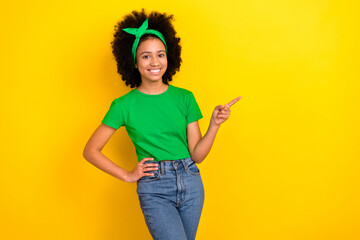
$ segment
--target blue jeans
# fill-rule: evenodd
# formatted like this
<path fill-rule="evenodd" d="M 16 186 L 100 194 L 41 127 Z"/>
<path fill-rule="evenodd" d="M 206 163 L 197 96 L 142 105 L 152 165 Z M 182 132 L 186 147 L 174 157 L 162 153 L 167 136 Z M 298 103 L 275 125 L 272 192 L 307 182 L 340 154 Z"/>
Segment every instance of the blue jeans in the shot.
<path fill-rule="evenodd" d="M 204 189 L 199 169 L 190 157 L 188 158 L 171 161 L 148 161 L 145 163 L 159 163 L 159 169 L 155 172 L 154 176 L 147 176 L 140 178 L 137 182 L 137 192 L 146 223 L 153 239 L 160 240 L 194 240 L 196 235 L 197 230 L 202 210 L 204 199 Z"/>

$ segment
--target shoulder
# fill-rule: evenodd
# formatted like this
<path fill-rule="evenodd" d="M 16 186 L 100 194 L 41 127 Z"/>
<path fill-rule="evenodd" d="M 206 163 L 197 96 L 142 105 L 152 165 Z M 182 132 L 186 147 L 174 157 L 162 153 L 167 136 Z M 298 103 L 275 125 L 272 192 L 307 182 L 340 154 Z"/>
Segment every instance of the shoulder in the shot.
<path fill-rule="evenodd" d="M 172 90 L 173 94 L 185 96 L 190 96 L 194 94 L 190 91 L 186 89 L 178 87 L 171 85 L 168 86 L 172 88 Z"/>
<path fill-rule="evenodd" d="M 119 104 L 119 105 L 127 102 L 134 98 L 137 95 L 133 93 L 135 93 L 135 89 L 134 89 L 125 94 L 119 97 L 114 99 L 113 102 L 113 103 L 118 104 Z"/>
<path fill-rule="evenodd" d="M 120 112 L 126 112 L 129 107 L 128 107 L 132 102 L 136 102 L 136 100 L 134 98 L 134 90 L 132 90 L 127 93 L 117 98 L 113 99 L 113 100 L 111 103 L 110 109 L 113 111 Z"/>

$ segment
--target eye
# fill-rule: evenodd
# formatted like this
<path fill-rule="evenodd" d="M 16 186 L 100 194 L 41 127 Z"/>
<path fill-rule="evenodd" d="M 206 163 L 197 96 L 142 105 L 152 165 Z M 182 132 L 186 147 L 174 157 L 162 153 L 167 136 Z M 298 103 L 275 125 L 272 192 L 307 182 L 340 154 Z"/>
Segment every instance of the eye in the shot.
<path fill-rule="evenodd" d="M 158 55 L 160 56 L 158 57 L 164 57 L 166 55 L 162 53 Z"/>
<path fill-rule="evenodd" d="M 147 59 L 151 57 L 147 55 L 143 55 L 142 59 L 143 57 L 143 59 Z"/>

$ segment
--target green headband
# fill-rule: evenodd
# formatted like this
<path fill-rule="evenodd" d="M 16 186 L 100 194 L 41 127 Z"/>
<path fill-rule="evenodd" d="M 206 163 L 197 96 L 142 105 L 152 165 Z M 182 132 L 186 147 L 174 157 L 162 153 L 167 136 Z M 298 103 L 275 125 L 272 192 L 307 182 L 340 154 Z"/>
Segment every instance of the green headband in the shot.
<path fill-rule="evenodd" d="M 166 48 L 166 53 L 167 51 L 167 46 L 164 37 L 159 31 L 151 29 L 147 29 L 148 27 L 148 20 L 147 18 L 139 28 L 129 28 L 121 29 L 124 31 L 130 34 L 135 35 L 136 38 L 135 39 L 132 48 L 132 52 L 134 59 L 134 64 L 136 60 L 136 51 L 139 44 L 140 38 L 145 34 L 153 34 L 160 38 L 164 44 Z"/>

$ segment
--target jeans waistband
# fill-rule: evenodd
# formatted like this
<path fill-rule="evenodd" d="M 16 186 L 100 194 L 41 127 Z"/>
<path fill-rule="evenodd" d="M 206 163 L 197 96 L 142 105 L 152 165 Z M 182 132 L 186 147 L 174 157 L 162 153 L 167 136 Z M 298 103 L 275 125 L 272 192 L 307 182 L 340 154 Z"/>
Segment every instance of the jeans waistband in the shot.
<path fill-rule="evenodd" d="M 150 163 L 155 163 L 159 164 L 159 170 L 161 174 L 165 173 L 165 170 L 172 170 L 184 168 L 187 168 L 193 161 L 190 156 L 187 158 L 175 160 L 171 160 L 155 161 L 146 161 L 145 164 Z"/>
<path fill-rule="evenodd" d="M 159 161 L 159 169 L 161 173 L 164 173 L 166 169 L 167 170 L 173 170 L 181 168 L 185 168 L 190 165 L 193 161 L 190 156 L 187 158 L 182 159 L 167 161 Z"/>
<path fill-rule="evenodd" d="M 175 160 L 166 160 L 158 161 L 158 162 L 163 164 L 166 166 L 172 165 L 171 166 L 175 163 L 179 164 L 186 163 L 184 164 L 189 163 L 190 163 L 194 160 L 190 159 L 192 158 L 190 157 L 187 158 Z"/>

